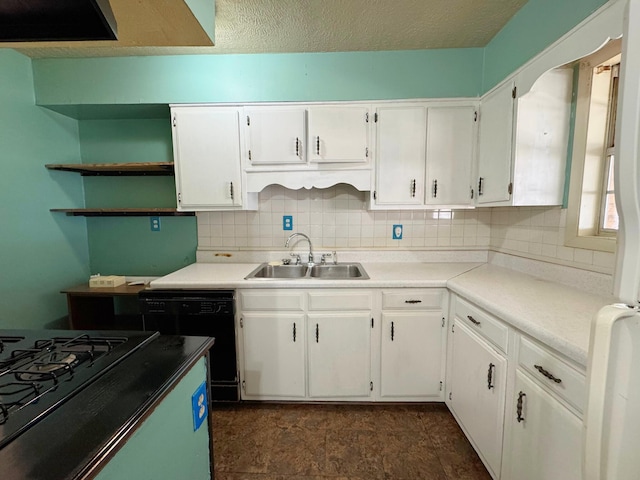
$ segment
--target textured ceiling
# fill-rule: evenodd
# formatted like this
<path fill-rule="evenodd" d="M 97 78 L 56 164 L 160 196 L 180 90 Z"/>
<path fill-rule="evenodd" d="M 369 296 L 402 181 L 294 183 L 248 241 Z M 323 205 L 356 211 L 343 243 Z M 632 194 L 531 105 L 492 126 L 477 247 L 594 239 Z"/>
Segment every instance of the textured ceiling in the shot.
<path fill-rule="evenodd" d="M 215 46 L 209 46 L 208 39 L 182 0 L 110 0 L 118 23 L 119 40 L 115 42 L 85 42 L 81 44 L 7 44 L 32 57 L 70 57 L 207 53 L 327 52 L 336 51 L 365 51 L 478 47 L 483 47 L 528 0 L 216 0 Z"/>

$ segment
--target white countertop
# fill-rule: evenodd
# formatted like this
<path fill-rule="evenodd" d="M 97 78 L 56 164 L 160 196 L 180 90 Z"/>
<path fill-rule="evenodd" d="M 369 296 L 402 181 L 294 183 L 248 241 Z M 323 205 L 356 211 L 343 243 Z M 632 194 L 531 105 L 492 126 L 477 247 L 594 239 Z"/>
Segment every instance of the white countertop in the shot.
<path fill-rule="evenodd" d="M 370 278 L 366 280 L 304 279 L 258 279 L 244 280 L 246 276 L 260 265 L 256 263 L 195 263 L 151 282 L 150 289 L 202 289 L 239 288 L 346 288 L 433 287 L 446 287 L 449 279 L 479 266 L 479 263 L 425 263 L 421 262 L 403 263 L 361 263 Z"/>
<path fill-rule="evenodd" d="M 614 296 L 596 295 L 493 265 L 486 264 L 452 279 L 448 283 L 449 289 L 459 294 L 508 323 L 560 352 L 581 365 L 586 366 L 589 344 L 591 321 L 600 308 L 615 301 Z"/>
<path fill-rule="evenodd" d="M 447 287 L 516 328 L 558 351 L 581 365 L 586 366 L 591 320 L 602 306 L 616 302 L 612 296 L 596 295 L 494 265 L 474 263 L 434 263 L 420 262 L 368 263 L 361 263 L 371 279 L 365 280 L 302 279 L 243 279 L 257 267 L 259 263 L 195 263 L 151 282 L 149 288 L 156 289 L 321 288 L 352 288 Z"/>

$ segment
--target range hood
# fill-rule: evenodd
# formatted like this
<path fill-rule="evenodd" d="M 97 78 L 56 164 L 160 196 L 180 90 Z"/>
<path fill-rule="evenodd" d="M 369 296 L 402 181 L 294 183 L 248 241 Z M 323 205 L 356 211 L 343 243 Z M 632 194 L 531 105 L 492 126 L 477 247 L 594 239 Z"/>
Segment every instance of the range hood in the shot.
<path fill-rule="evenodd" d="M 117 28 L 115 18 L 108 0 L 0 0 L 0 41 L 5 42 L 107 40 L 117 40 Z"/>

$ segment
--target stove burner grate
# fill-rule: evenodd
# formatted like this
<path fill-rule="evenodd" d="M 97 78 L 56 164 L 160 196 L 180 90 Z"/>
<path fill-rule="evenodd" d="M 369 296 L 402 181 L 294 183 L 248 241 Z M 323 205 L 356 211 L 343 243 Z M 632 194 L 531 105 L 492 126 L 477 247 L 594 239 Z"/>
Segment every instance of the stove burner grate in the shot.
<path fill-rule="evenodd" d="M 127 337 L 102 337 L 83 334 L 75 337 L 56 337 L 35 340 L 32 348 L 18 348 L 11 350 L 8 356 L 0 360 L 0 425 L 5 424 L 12 411 L 21 409 L 30 404 L 37 403 L 42 396 L 57 389 L 61 380 L 72 381 L 77 370 L 80 366 L 92 367 L 97 359 L 109 355 L 115 347 L 127 341 Z M 0 337 L 0 353 L 3 353 L 8 337 Z M 21 338 L 15 336 L 17 343 Z"/>

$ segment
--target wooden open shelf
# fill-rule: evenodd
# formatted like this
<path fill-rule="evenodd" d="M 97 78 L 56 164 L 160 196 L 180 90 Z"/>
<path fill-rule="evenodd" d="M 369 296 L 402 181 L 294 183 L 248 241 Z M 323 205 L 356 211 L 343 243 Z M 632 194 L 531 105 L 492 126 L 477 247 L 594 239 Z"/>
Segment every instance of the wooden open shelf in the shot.
<path fill-rule="evenodd" d="M 50 209 L 51 212 L 61 212 L 65 213 L 69 216 L 83 216 L 87 217 L 106 216 L 194 216 L 196 212 L 185 212 L 179 211 L 175 208 L 79 208 L 75 209 Z"/>
<path fill-rule="evenodd" d="M 173 162 L 141 162 L 139 163 L 116 163 L 94 164 L 47 164 L 45 167 L 52 170 L 66 171 L 79 173 L 83 176 L 164 176 L 174 175 L 174 166 Z"/>

